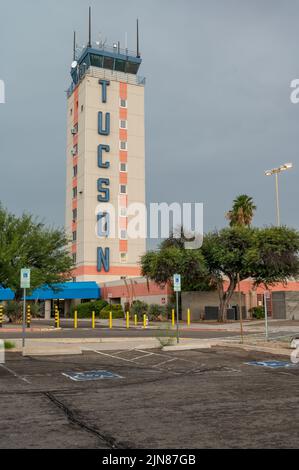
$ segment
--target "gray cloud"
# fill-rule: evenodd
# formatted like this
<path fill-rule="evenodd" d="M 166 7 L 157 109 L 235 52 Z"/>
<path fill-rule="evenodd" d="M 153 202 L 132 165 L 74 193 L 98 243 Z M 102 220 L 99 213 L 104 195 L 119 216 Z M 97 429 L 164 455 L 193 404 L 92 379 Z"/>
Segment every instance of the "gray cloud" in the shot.
<path fill-rule="evenodd" d="M 63 225 L 64 215 L 66 107 L 65 90 L 70 83 L 69 68 L 72 56 L 72 31 L 77 28 L 80 45 L 87 41 L 87 9 L 89 2 L 93 8 L 93 38 L 101 32 L 111 42 L 119 39 L 124 43 L 125 32 L 128 31 L 129 47 L 135 47 L 135 17 L 140 18 L 143 65 L 140 73 L 146 76 L 146 133 L 147 201 L 196 201 L 205 203 L 204 216 L 205 230 L 225 225 L 224 214 L 237 194 L 245 192 L 253 196 L 258 208 L 255 220 L 258 225 L 275 223 L 274 180 L 263 176 L 264 170 L 288 161 L 294 162 L 294 169 L 280 177 L 281 221 L 298 228 L 297 206 L 298 192 L 298 137 L 299 107 L 290 103 L 290 81 L 299 76 L 297 44 L 299 37 L 298 29 L 299 1 L 283 2 L 276 0 L 249 0 L 129 1 L 102 2 L 77 0 L 33 1 L 2 0 L 0 25 L 1 65 L 0 77 L 6 82 L 6 105 L 0 105 L 0 151 L 1 161 L 0 200 L 11 210 L 19 213 L 26 209 L 44 218 L 47 222 Z"/>

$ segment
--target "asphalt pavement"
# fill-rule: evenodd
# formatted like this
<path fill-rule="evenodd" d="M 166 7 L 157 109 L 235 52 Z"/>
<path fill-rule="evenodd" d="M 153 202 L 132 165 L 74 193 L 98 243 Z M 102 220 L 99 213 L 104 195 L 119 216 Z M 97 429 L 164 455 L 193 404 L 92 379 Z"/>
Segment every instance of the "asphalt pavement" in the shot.
<path fill-rule="evenodd" d="M 78 448 L 82 449 L 171 448 L 297 448 L 299 439 L 298 414 L 298 390 L 299 366 L 271 368 L 262 365 L 248 364 L 252 361 L 283 360 L 287 359 L 262 353 L 216 347 L 211 349 L 168 353 L 157 350 L 146 351 L 142 350 L 103 352 L 88 352 L 78 356 L 24 357 L 17 353 L 6 353 L 6 363 L 0 366 L 0 419 L 1 423 L 0 448 Z M 95 377 L 91 371 L 102 371 L 97 380 L 75 381 L 72 377 Z"/>

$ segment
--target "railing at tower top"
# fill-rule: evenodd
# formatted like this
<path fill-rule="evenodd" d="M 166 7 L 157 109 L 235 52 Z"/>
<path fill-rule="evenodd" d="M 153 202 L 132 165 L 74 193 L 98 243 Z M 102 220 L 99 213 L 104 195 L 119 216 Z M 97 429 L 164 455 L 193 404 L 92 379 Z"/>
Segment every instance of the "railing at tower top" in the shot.
<path fill-rule="evenodd" d="M 137 51 L 135 50 L 130 50 L 126 48 L 121 48 L 119 44 L 117 43 L 116 43 L 112 46 L 107 45 L 103 42 L 101 41 L 97 41 L 99 42 L 93 42 L 91 46 L 93 49 L 98 50 L 103 52 L 107 52 L 115 54 L 120 54 L 129 57 L 137 57 Z M 83 53 L 87 47 L 87 46 L 83 45 L 85 46 L 76 46 L 75 55 L 75 60 L 79 60 Z"/>
<path fill-rule="evenodd" d="M 145 77 L 140 76 L 138 75 L 125 73 L 97 67 L 89 66 L 88 68 L 81 66 L 79 71 L 78 69 L 79 79 L 78 84 L 85 76 L 89 76 L 97 78 L 112 80 L 129 83 L 129 84 L 133 84 L 139 86 L 145 86 Z M 70 97 L 74 90 L 77 85 L 72 83 L 66 92 L 68 97 Z"/>

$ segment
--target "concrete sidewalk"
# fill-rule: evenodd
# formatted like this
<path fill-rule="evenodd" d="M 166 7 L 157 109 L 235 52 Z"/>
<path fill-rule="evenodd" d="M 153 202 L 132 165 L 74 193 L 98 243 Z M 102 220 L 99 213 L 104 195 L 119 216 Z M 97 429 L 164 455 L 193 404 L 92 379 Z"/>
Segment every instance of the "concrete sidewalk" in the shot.
<path fill-rule="evenodd" d="M 248 351 L 261 351 L 281 355 L 290 356 L 292 350 L 289 344 L 274 343 L 272 342 L 266 343 L 262 342 L 254 344 L 246 343 L 241 343 L 239 339 L 217 338 L 206 339 L 190 338 L 180 338 L 178 345 L 175 338 L 163 337 L 145 337 L 141 338 L 131 337 L 120 338 L 113 337 L 109 338 L 70 338 L 60 339 L 56 338 L 46 339 L 27 339 L 24 351 L 22 351 L 22 339 L 10 340 L 15 344 L 15 348 L 9 351 L 23 352 L 25 356 L 30 355 L 34 356 L 51 355 L 69 355 L 82 354 L 83 351 L 114 351 L 138 349 L 162 349 L 165 351 L 180 351 L 196 349 L 206 349 L 217 346 L 241 349 Z"/>

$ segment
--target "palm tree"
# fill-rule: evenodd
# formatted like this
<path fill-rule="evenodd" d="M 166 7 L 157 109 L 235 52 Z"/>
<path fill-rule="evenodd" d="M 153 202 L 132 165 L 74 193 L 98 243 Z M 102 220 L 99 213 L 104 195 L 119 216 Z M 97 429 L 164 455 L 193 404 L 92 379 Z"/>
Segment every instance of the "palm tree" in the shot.
<path fill-rule="evenodd" d="M 255 212 L 257 208 L 254 203 L 252 197 L 245 194 L 238 196 L 234 199 L 232 209 L 226 213 L 226 217 L 229 221 L 230 226 L 245 226 L 249 227 L 252 221 Z"/>

